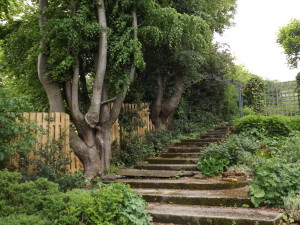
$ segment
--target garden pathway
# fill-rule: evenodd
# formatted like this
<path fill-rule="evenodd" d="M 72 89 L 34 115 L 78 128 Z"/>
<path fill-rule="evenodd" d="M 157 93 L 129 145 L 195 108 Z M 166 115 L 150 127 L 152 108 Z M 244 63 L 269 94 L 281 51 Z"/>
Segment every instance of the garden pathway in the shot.
<path fill-rule="evenodd" d="M 123 177 L 115 181 L 127 183 L 148 202 L 148 207 L 147 211 L 153 216 L 153 224 L 162 224 L 160 225 L 172 224 L 207 225 L 229 225 L 233 224 L 246 225 L 275 225 L 280 224 L 282 214 L 276 212 L 271 210 L 253 209 L 250 199 L 247 194 L 248 190 L 248 181 L 224 180 L 221 178 L 205 179 L 201 176 L 201 172 L 197 171 L 197 162 L 202 150 L 210 143 L 222 141 L 231 131 L 231 127 L 227 126 L 214 129 L 194 140 L 184 140 L 169 147 L 157 157 L 147 159 L 148 163 L 137 166 L 136 169 L 122 169 L 117 173 Z"/>

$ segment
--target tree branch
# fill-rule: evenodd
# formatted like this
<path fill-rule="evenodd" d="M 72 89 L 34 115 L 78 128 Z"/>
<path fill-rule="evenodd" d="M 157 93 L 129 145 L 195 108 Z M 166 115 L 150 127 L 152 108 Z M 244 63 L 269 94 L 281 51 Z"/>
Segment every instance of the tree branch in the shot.
<path fill-rule="evenodd" d="M 71 100 L 72 99 L 70 108 L 75 120 L 79 120 L 83 118 L 83 116 L 80 111 L 79 106 L 79 98 L 78 94 L 79 84 L 79 58 L 77 54 L 75 57 L 75 63 L 72 82 Z"/>
<path fill-rule="evenodd" d="M 40 41 L 40 45 L 39 47 L 41 51 L 39 55 L 38 56 L 38 76 L 41 83 L 47 95 L 50 107 L 50 111 L 55 112 L 64 112 L 64 106 L 60 88 L 58 83 L 53 82 L 53 81 L 49 75 L 47 69 L 47 56 L 44 52 L 46 47 L 46 43 L 42 38 Z M 41 33 L 43 33 L 43 26 L 47 23 L 47 19 L 43 14 L 43 10 L 45 10 L 48 6 L 48 0 L 39 0 L 39 9 L 40 11 L 38 15 L 39 19 L 39 24 Z"/>
<path fill-rule="evenodd" d="M 98 123 L 99 119 L 100 112 L 101 106 L 101 97 L 106 70 L 107 64 L 107 24 L 105 10 L 104 0 L 98 0 L 97 3 L 97 10 L 98 20 L 99 24 L 103 27 L 103 30 L 99 38 L 99 44 L 98 55 L 96 65 L 96 72 L 93 89 L 93 93 L 90 107 L 88 111 L 87 116 L 88 117 L 90 122 L 95 125 Z"/>
<path fill-rule="evenodd" d="M 120 93 L 116 98 L 115 102 L 111 111 L 111 113 L 109 121 L 112 125 L 116 119 L 117 119 L 121 109 L 123 103 L 127 93 L 129 87 L 127 85 L 123 85 L 122 89 Z M 135 9 L 133 9 L 132 12 L 132 19 L 133 17 L 132 25 L 134 29 L 133 38 L 135 40 L 139 39 L 138 38 L 138 29 L 137 14 Z M 136 71 L 136 68 L 133 61 L 131 68 L 129 78 L 129 84 L 131 84 L 134 79 Z"/>

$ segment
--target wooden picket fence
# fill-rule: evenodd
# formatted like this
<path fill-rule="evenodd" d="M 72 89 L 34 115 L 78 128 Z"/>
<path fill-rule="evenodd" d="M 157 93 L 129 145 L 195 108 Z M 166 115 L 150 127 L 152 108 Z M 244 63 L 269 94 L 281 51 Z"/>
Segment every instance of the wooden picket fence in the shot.
<path fill-rule="evenodd" d="M 70 163 L 68 167 L 69 173 L 75 173 L 80 171 L 83 169 L 83 165 L 75 154 L 70 147 L 69 142 L 69 136 L 70 118 L 68 114 L 64 113 L 43 113 L 32 112 L 28 113 L 23 113 L 23 117 L 27 120 L 31 122 L 36 122 L 36 124 L 44 130 L 48 131 L 47 134 L 41 134 L 37 135 L 37 143 L 36 147 L 38 151 L 38 146 L 45 144 L 50 140 L 57 139 L 63 137 L 63 146 L 62 150 L 70 159 Z M 154 128 L 149 116 L 149 106 L 143 103 L 142 108 L 138 113 L 144 125 L 143 127 L 138 127 L 135 133 L 142 135 Z M 111 142 L 120 140 L 122 134 L 121 130 L 118 119 L 114 124 L 111 131 Z M 18 168 L 18 161 L 17 157 L 12 157 L 8 163 L 8 167 Z M 138 106 L 134 104 L 124 104 L 123 109 L 125 112 L 129 110 L 136 109 Z M 29 156 L 30 158 L 35 157 L 34 153 L 32 151 Z M 32 165 L 29 171 L 33 170 Z"/>

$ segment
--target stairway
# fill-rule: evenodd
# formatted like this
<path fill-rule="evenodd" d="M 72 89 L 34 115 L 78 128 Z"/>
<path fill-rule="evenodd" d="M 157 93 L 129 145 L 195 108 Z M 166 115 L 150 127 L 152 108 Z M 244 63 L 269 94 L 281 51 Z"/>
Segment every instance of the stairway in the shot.
<path fill-rule="evenodd" d="M 215 142 L 221 142 L 226 136 L 230 134 L 230 126 L 225 126 L 210 131 L 196 139 L 192 140 L 184 140 L 169 147 L 157 157 L 147 159 L 148 163 L 143 164 L 138 166 L 134 169 L 122 169 L 117 173 L 123 177 L 115 181 L 127 183 L 148 202 L 148 207 L 147 211 L 153 216 L 153 225 L 181 224 L 198 225 L 229 225 L 233 224 L 246 225 L 275 225 L 280 224 L 282 215 L 274 211 L 257 209 L 252 209 L 252 204 L 247 194 L 248 190 L 248 181 L 225 181 L 220 178 L 209 179 L 205 179 L 201 176 L 201 172 L 197 170 L 197 163 L 202 150 L 210 143 Z M 114 181 L 105 181 L 108 182 L 116 182 Z"/>

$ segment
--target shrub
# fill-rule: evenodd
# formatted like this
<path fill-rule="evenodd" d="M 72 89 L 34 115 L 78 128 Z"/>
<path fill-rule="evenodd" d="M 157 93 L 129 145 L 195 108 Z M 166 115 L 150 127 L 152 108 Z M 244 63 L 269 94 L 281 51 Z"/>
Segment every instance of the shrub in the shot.
<path fill-rule="evenodd" d="M 266 136 L 269 137 L 273 137 L 288 136 L 293 130 L 297 130 L 300 131 L 300 119 L 297 117 L 293 118 L 282 116 L 246 116 L 246 117 L 238 119 L 234 121 L 234 125 L 237 131 L 240 132 L 246 132 L 247 134 L 254 135 L 260 137 Z"/>
<path fill-rule="evenodd" d="M 75 189 L 65 193 L 59 192 L 57 184 L 47 181 L 47 179 L 41 178 L 35 181 L 25 182 L 21 182 L 21 174 L 16 172 L 11 173 L 5 170 L 0 172 L 0 221 L 5 221 L 9 224 L 19 224 L 16 220 L 25 221 L 21 224 L 58 224 L 62 225 L 79 224 L 96 225 L 96 224 L 119 225 L 146 225 L 151 221 L 151 217 L 144 211 L 146 204 L 142 198 L 133 193 L 127 185 L 119 183 L 108 184 L 108 185 L 101 184 L 98 190 L 87 190 Z"/>
<path fill-rule="evenodd" d="M 253 139 L 246 137 L 242 135 L 233 135 L 228 137 L 225 141 L 219 144 L 214 143 L 209 145 L 203 152 L 200 157 L 198 164 L 198 169 L 202 171 L 204 175 L 209 177 L 212 176 L 217 175 L 224 171 L 224 169 L 230 166 L 237 164 L 239 160 L 239 155 L 243 152 L 248 152 L 252 153 L 256 152 L 259 148 L 259 144 Z"/>
<path fill-rule="evenodd" d="M 35 138 L 32 132 L 35 127 L 31 124 L 27 123 L 23 117 L 21 112 L 30 108 L 26 103 L 22 97 L 18 98 L 9 96 L 11 93 L 2 87 L 0 85 L 0 169 L 5 168 L 7 162 L 10 156 L 16 153 L 23 154 L 27 154 L 31 150 L 35 143 Z M 21 122 L 17 122 L 18 119 Z"/>
<path fill-rule="evenodd" d="M 34 215 L 18 214 L 14 214 L 4 217 L 0 217 L 0 225 L 38 225 L 45 225 L 47 224 L 45 220 L 42 217 Z"/>
<path fill-rule="evenodd" d="M 41 178 L 33 182 L 21 182 L 21 174 L 16 172 L 12 173 L 5 170 L 0 173 L 0 187 L 1 185 L 0 194 L 0 216 L 8 216 L 11 214 L 20 214 L 35 215 L 38 213 L 48 209 L 52 204 L 54 198 L 59 198 L 60 194 L 57 184 L 50 182 L 43 178 Z"/>
<path fill-rule="evenodd" d="M 146 204 L 144 200 L 133 193 L 128 186 L 120 183 L 106 184 L 101 184 L 100 189 L 91 191 L 75 189 L 67 193 L 66 196 L 67 205 L 65 210 L 61 212 L 57 223 L 62 225 L 66 224 L 96 224 L 119 225 L 135 225 L 133 224 L 142 225 L 150 224 L 151 217 L 143 211 L 145 210 Z"/>
<path fill-rule="evenodd" d="M 167 131 L 151 131 L 146 134 L 144 138 L 140 135 L 129 133 L 123 136 L 119 144 L 115 142 L 112 146 L 113 152 L 113 164 L 117 166 L 133 166 L 145 160 L 145 158 L 153 156 L 165 148 L 170 142 L 173 136 L 172 136 L 171 132 Z"/>
<path fill-rule="evenodd" d="M 251 199 L 255 206 L 259 206 L 260 204 L 280 206 L 284 205 L 282 197 L 287 196 L 292 191 L 299 191 L 300 181 L 300 163 L 290 163 L 286 160 L 276 158 L 271 159 L 266 161 L 265 165 L 261 167 L 256 170 L 254 180 L 250 185 L 250 189 L 249 194 L 252 196 Z"/>

